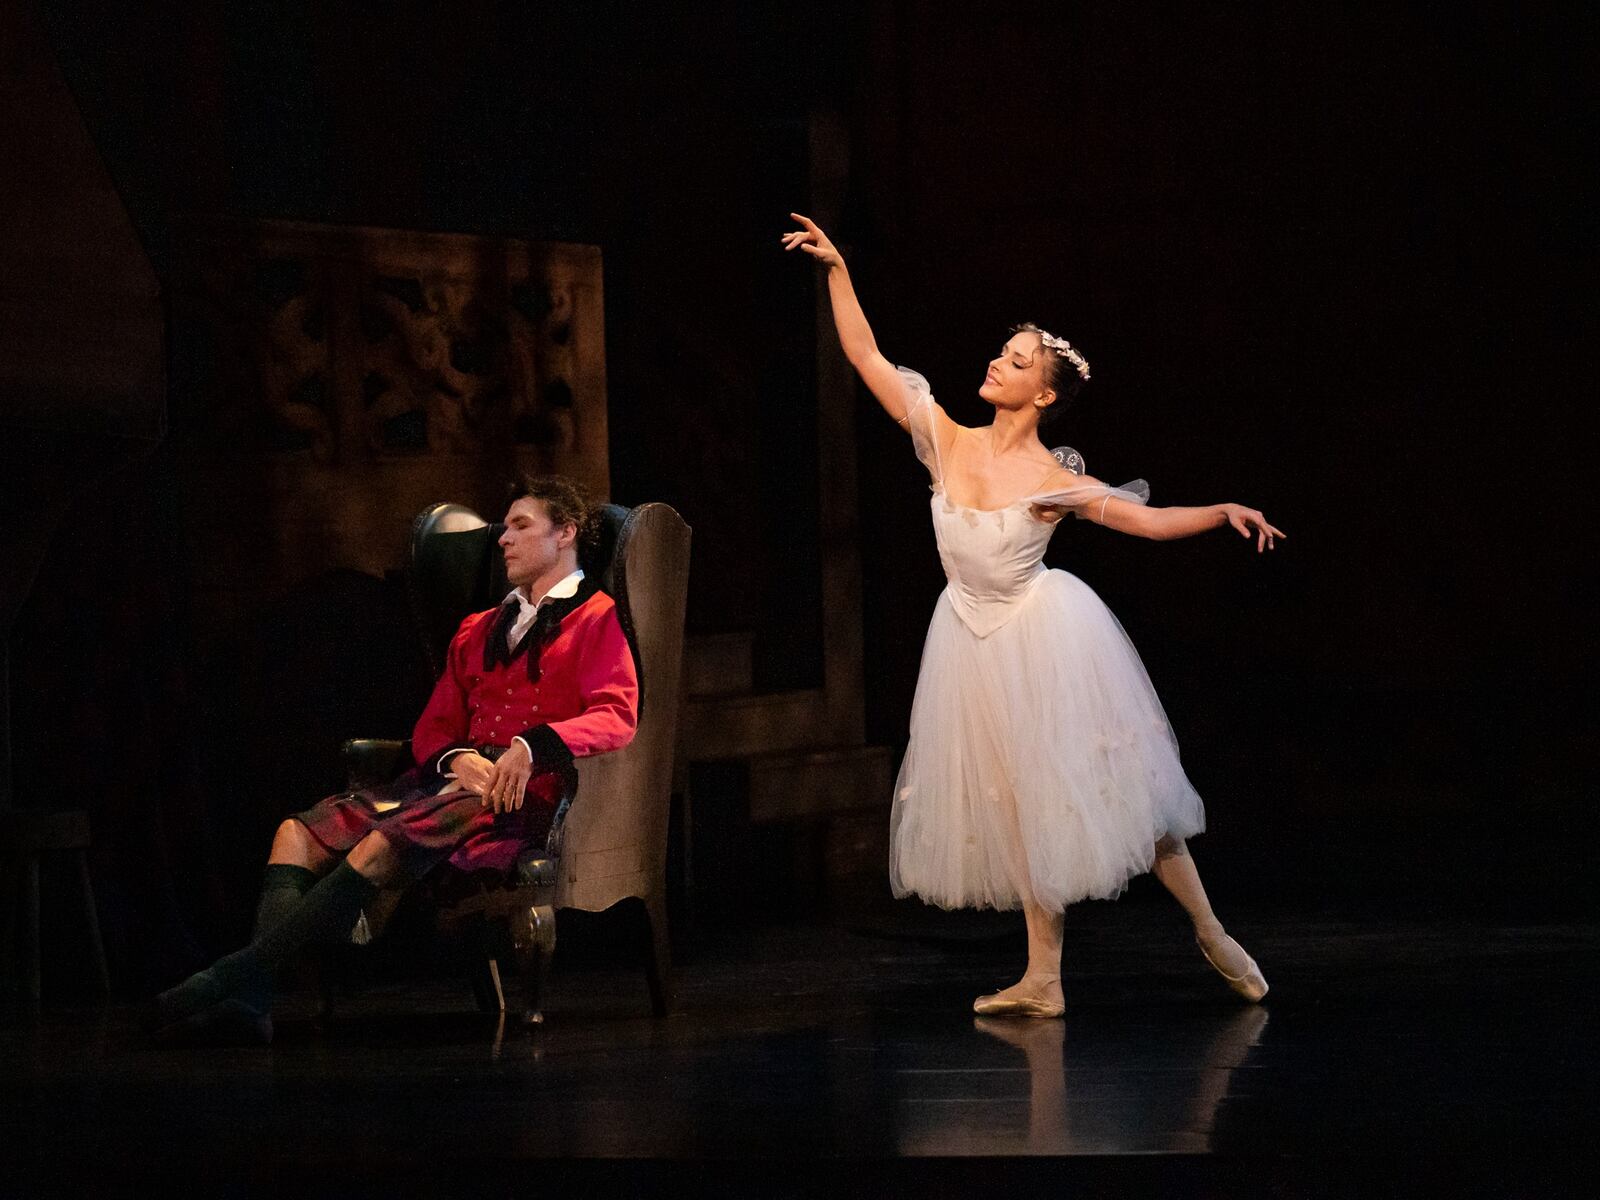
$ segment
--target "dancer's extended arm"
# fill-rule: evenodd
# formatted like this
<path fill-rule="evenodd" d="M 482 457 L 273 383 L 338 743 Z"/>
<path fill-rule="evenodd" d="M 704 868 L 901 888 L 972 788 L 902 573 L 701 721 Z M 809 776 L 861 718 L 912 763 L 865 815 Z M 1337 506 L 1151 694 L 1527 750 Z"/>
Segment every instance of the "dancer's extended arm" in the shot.
<path fill-rule="evenodd" d="M 1099 504 L 1088 504 L 1082 514 L 1085 518 L 1119 531 L 1155 540 L 1170 540 L 1192 536 L 1229 525 L 1246 538 L 1256 536 L 1259 552 L 1273 548 L 1274 540 L 1287 535 L 1268 523 L 1261 512 L 1233 503 L 1194 507 L 1151 507 L 1112 497 Z"/>
<path fill-rule="evenodd" d="M 1261 512 L 1235 503 L 1226 503 L 1195 507 L 1151 507 L 1115 497 L 1108 497 L 1098 503 L 1089 503 L 1080 510 L 1079 516 L 1118 531 L 1155 540 L 1171 540 L 1193 536 L 1228 525 L 1245 537 L 1256 536 L 1258 552 L 1273 548 L 1274 540 L 1286 536 L 1282 531 L 1268 523 Z"/>
<path fill-rule="evenodd" d="M 1172 540 L 1193 536 L 1229 525 L 1246 538 L 1256 536 L 1258 552 L 1274 548 L 1274 541 L 1287 535 L 1266 521 L 1261 511 L 1232 503 L 1192 507 L 1153 507 L 1111 495 L 1105 484 L 1091 477 L 1075 476 L 1065 494 L 1082 489 L 1087 493 L 1082 503 L 1058 501 L 1039 506 L 1045 511 L 1061 514 L 1072 511 L 1082 518 L 1123 533 L 1155 540 Z"/>
<path fill-rule="evenodd" d="M 848 271 L 840 253 L 820 227 L 803 215 L 791 212 L 790 216 L 804 228 L 783 235 L 785 251 L 799 248 L 825 268 L 833 317 L 842 348 L 848 360 L 885 411 L 905 428 L 908 420 L 906 387 L 895 367 L 879 351 L 872 331 L 854 291 Z M 954 434 L 955 425 L 938 405 L 933 405 L 934 420 L 942 445 Z"/>

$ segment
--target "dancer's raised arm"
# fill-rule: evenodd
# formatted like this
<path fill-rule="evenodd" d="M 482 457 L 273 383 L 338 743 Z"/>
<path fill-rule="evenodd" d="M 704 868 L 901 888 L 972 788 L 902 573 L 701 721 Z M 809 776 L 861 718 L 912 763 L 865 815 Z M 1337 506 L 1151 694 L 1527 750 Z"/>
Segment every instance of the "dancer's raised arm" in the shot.
<path fill-rule="evenodd" d="M 841 346 L 848 360 L 885 411 L 903 427 L 908 426 L 907 389 L 896 368 L 881 353 L 856 295 L 842 256 L 826 234 L 810 218 L 791 212 L 791 217 L 803 227 L 783 235 L 784 250 L 800 249 L 826 269 L 832 311 Z M 937 404 L 933 404 L 934 422 L 941 444 L 947 444 L 954 431 L 954 424 Z"/>

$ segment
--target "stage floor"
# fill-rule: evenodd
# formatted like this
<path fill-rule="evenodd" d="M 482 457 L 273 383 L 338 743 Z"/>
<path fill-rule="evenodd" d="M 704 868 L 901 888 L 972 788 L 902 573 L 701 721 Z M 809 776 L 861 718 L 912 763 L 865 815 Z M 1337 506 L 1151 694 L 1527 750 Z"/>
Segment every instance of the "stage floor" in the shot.
<path fill-rule="evenodd" d="M 1059 1023 L 973 1019 L 971 997 L 1011 980 L 1021 943 L 1004 920 L 932 913 L 876 930 L 791 925 L 726 937 L 679 968 L 677 1012 L 652 1020 L 641 974 L 581 962 L 556 974 L 546 1026 L 530 1034 L 478 1015 L 464 986 L 434 981 L 376 988 L 352 1000 L 327 1032 L 313 1030 L 307 997 L 290 1001 L 272 1048 L 175 1051 L 142 1044 L 130 1009 L 7 1011 L 0 1042 L 5 1099 L 0 1144 L 8 1195 L 92 1185 L 92 1191 L 279 1188 L 340 1194 L 535 1191 L 554 1177 L 598 1194 L 993 1194 L 997 1186 L 1079 1182 L 1095 1190 L 1228 1195 L 1253 1182 L 1266 1194 L 1405 1193 L 1431 1175 L 1488 1195 L 1553 1195 L 1569 1187 L 1568 1167 L 1594 1158 L 1596 927 L 1364 922 L 1280 914 L 1232 921 L 1273 987 L 1263 1006 L 1239 1003 L 1201 959 L 1168 904 L 1082 905 L 1070 915 L 1065 977 L 1069 1015 Z"/>

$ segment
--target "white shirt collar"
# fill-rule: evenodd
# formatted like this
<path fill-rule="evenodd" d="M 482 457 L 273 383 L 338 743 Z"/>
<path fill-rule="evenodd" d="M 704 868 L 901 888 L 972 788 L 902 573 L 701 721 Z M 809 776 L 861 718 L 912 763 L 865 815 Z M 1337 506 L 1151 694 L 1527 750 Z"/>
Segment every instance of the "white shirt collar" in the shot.
<path fill-rule="evenodd" d="M 502 602 L 502 606 L 516 600 L 525 614 L 530 609 L 535 610 L 547 600 L 569 598 L 574 595 L 585 576 L 581 568 L 566 576 L 555 584 L 536 601 L 529 600 L 520 587 L 512 589 Z"/>

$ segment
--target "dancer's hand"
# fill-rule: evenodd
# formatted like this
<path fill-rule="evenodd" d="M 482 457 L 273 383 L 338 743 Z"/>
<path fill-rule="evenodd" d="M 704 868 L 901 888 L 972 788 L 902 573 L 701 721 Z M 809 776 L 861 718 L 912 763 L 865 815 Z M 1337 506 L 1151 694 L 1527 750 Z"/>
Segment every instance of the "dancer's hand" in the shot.
<path fill-rule="evenodd" d="M 810 219 L 797 213 L 790 213 L 791 218 L 804 227 L 783 235 L 784 251 L 791 251 L 798 247 L 821 265 L 829 267 L 844 265 L 841 255 L 826 234 Z"/>
<path fill-rule="evenodd" d="M 487 759 L 473 751 L 465 751 L 454 755 L 449 759 L 448 768 L 463 787 L 481 796 L 485 795 L 494 776 L 494 764 Z"/>
<path fill-rule="evenodd" d="M 1245 537 L 1256 536 L 1258 553 L 1274 548 L 1274 539 L 1287 537 L 1284 533 L 1268 523 L 1261 512 L 1236 504 L 1229 503 L 1221 506 L 1229 524 Z"/>
<path fill-rule="evenodd" d="M 491 805 L 496 813 L 512 811 L 523 807 L 526 787 L 531 774 L 531 758 L 523 741 L 514 740 L 508 749 L 493 765 L 493 777 L 482 796 L 484 805 Z"/>

